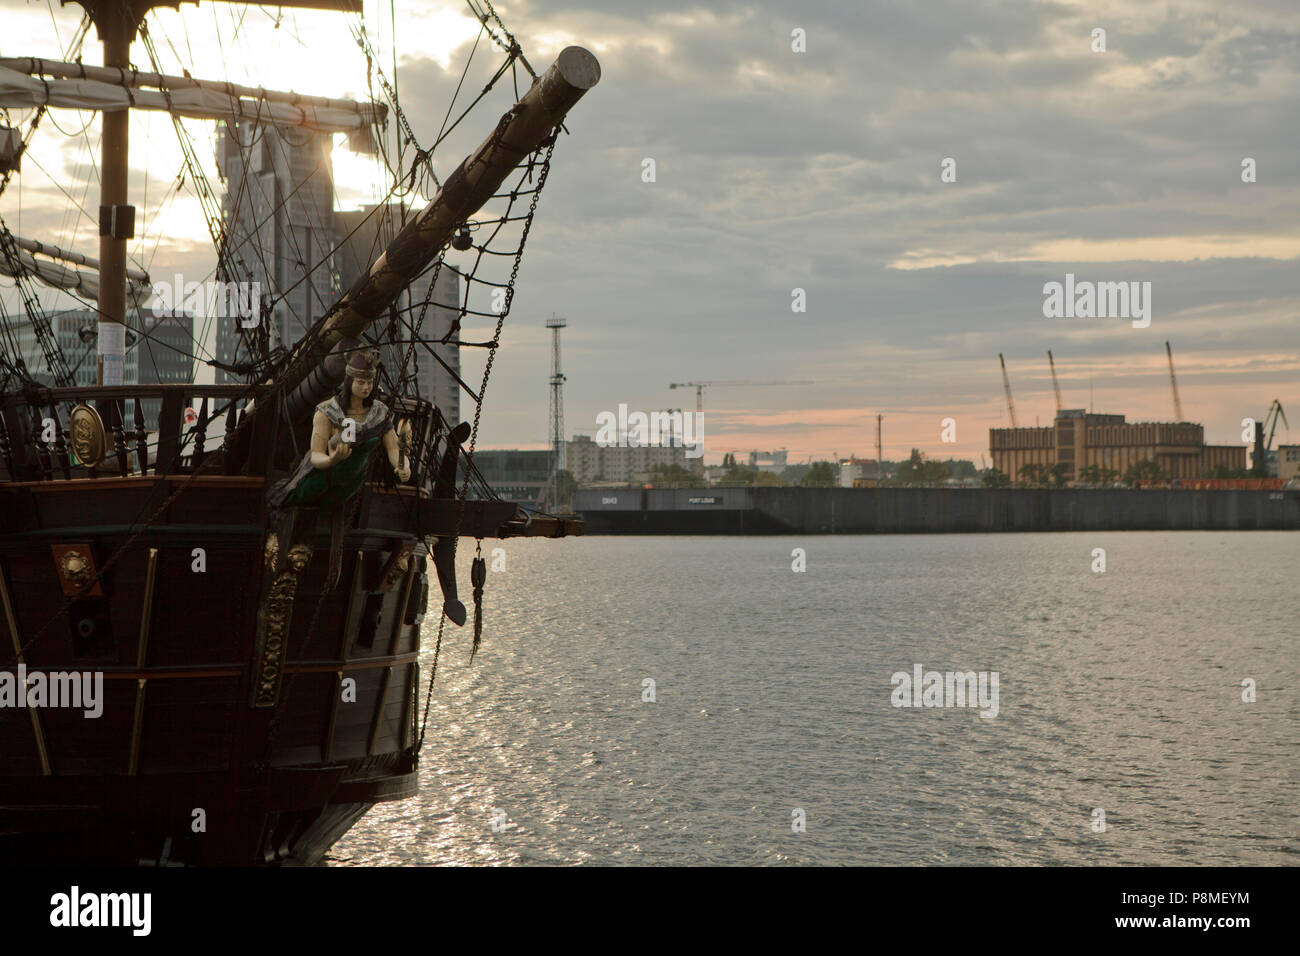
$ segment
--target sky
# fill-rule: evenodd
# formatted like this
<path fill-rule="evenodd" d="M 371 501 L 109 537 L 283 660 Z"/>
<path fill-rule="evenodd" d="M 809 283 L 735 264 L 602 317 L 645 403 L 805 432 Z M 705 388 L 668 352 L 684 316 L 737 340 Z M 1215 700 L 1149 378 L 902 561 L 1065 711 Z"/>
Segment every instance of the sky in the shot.
<path fill-rule="evenodd" d="M 1292 0 L 1069 3 L 1001 0 L 728 3 L 521 0 L 494 4 L 539 73 L 570 43 L 587 47 L 601 60 L 602 80 L 570 113 L 536 217 L 484 406 L 479 448 L 544 448 L 548 434 L 549 316 L 564 315 L 565 432 L 593 434 L 601 411 L 694 408 L 695 389 L 669 390 L 670 382 L 795 381 L 813 384 L 715 387 L 704 391 L 705 458 L 787 448 L 790 461 L 875 454 L 876 414 L 884 415 L 884 457 L 903 458 L 913 446 L 942 459 L 987 456 L 988 428 L 1008 425 L 997 354 L 1005 354 L 1019 424 L 1050 423 L 1055 407 L 1046 351 L 1055 355 L 1064 404 L 1156 422 L 1175 418 L 1163 343 L 1172 343 L 1185 419 L 1204 424 L 1209 443 L 1240 444 L 1243 417 L 1262 418 L 1273 399 L 1300 409 L 1300 22 Z M 151 31 L 166 69 L 324 95 L 366 96 L 366 64 L 351 33 L 356 17 L 219 3 L 152 14 Z M 435 140 L 478 30 L 463 2 L 378 3 L 367 0 L 363 24 L 390 75 L 393 56 L 402 104 L 421 144 Z M 13 231 L 95 254 L 95 227 L 60 187 L 91 211 L 98 119 L 66 109 L 51 115 L 68 137 L 49 130 L 0 206 Z M 167 119 L 136 114 L 131 192 L 143 222 L 130 254 L 156 274 L 210 270 L 215 258 L 193 187 L 173 188 L 181 158 Z M 1075 281 L 1150 283 L 1150 325 L 1139 329 L 1128 318 L 1045 317 L 1044 285 Z M 60 58 L 80 19 L 79 6 L 0 0 L 6 54 Z M 372 202 L 385 188 L 374 160 L 347 152 L 340 136 L 333 158 L 340 207 Z M 435 170 L 444 176 L 484 137 L 513 96 L 506 88 L 468 118 L 435 152 Z M 498 61 L 482 40 L 466 90 L 476 91 Z M 209 163 L 214 124 L 186 121 Z M 465 351 L 466 379 L 478 383 L 484 355 Z M 97 63 L 101 52 L 93 31 L 83 53 Z M 943 419 L 954 419 L 956 441 L 942 442 Z M 1245 160 L 1253 160 L 1255 182 L 1242 182 Z M 469 321 L 465 338 L 490 337 Z"/>

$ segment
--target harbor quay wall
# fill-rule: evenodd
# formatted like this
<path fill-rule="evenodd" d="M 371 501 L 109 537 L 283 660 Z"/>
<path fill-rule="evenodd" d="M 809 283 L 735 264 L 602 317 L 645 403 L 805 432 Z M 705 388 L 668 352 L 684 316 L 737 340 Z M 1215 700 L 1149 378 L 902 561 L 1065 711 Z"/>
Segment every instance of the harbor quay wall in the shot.
<path fill-rule="evenodd" d="M 1300 530 L 1300 489 L 1283 491 L 1122 489 L 858 488 L 718 488 L 579 490 L 572 505 L 586 520 L 588 533 L 769 534 L 831 534 L 1080 531 L 1117 530 Z"/>

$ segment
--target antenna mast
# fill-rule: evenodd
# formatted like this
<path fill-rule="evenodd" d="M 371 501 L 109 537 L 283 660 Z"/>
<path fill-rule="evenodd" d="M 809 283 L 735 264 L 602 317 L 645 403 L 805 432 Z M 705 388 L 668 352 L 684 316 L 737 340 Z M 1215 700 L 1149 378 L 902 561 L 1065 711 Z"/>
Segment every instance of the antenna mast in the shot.
<path fill-rule="evenodd" d="M 565 377 L 561 370 L 561 353 L 560 330 L 567 326 L 567 319 L 553 315 L 544 325 L 552 331 L 552 353 L 550 383 L 550 404 L 549 413 L 551 450 L 550 459 L 550 507 L 558 508 L 559 488 L 558 474 L 565 468 L 563 406 L 562 390 Z"/>
<path fill-rule="evenodd" d="M 877 418 L 877 480 L 883 482 L 884 475 L 883 468 L 883 454 L 882 441 L 883 415 L 878 413 Z"/>

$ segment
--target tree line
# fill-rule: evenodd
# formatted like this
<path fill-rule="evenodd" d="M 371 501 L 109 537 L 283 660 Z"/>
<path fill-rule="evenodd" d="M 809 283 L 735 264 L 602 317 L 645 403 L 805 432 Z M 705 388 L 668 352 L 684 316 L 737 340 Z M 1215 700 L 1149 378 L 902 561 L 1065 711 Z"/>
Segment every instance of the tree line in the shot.
<path fill-rule="evenodd" d="M 1132 487 L 1142 481 L 1168 481 L 1170 477 L 1154 460 L 1146 459 L 1132 464 L 1122 473 L 1116 469 L 1090 464 L 1080 469 L 1075 483 L 1099 487 L 1112 487 L 1117 484 Z M 1062 488 L 1070 484 L 1067 466 L 1062 463 L 1051 465 L 1030 463 L 1020 467 L 1015 487 Z M 1223 466 L 1203 471 L 1202 478 L 1243 478 L 1252 475 L 1247 469 L 1234 469 Z M 981 479 L 985 487 L 1007 487 L 1013 485 L 1012 477 L 993 467 Z"/>

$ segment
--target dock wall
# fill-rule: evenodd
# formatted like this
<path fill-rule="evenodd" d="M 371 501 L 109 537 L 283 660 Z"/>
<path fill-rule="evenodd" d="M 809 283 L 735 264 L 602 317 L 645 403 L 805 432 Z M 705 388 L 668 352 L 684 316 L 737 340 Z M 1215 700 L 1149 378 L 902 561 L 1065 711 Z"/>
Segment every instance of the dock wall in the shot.
<path fill-rule="evenodd" d="M 717 488 L 713 489 L 680 489 L 582 490 L 575 494 L 574 507 L 586 520 L 589 533 L 774 534 L 790 533 L 833 534 L 1076 531 L 1107 530 L 1300 530 L 1300 491 L 1225 491 L 1093 489 L 842 488 Z"/>

